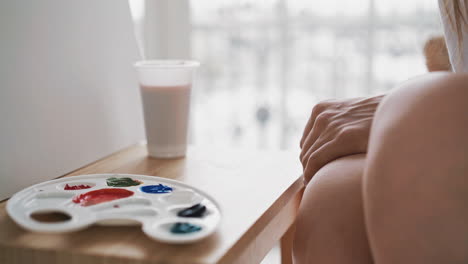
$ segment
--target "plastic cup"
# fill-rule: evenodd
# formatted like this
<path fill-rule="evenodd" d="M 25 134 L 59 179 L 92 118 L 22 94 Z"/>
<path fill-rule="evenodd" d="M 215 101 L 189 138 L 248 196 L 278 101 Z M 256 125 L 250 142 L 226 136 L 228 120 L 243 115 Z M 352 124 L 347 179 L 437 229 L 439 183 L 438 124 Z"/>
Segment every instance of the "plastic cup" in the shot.
<path fill-rule="evenodd" d="M 190 100 L 191 89 L 195 70 L 200 65 L 197 61 L 175 60 L 157 60 L 153 61 L 140 61 L 135 63 L 135 67 L 137 72 L 143 105 L 148 154 L 152 157 L 159 158 L 171 158 L 182 157 L 186 155 Z"/>

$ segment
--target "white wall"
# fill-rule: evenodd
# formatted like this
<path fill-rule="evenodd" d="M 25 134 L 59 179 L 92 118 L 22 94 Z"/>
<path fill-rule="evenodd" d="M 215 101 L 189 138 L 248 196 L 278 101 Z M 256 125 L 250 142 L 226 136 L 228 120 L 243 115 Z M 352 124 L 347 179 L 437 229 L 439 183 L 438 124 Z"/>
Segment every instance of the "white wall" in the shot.
<path fill-rule="evenodd" d="M 23 187 L 60 176 L 134 143 L 143 138 L 143 127 L 139 94 L 132 64 L 138 57 L 127 0 L 40 0 L 0 1 L 0 199 L 6 198 Z"/>
<path fill-rule="evenodd" d="M 191 59 L 191 22 L 189 0 L 146 0 L 144 23 L 142 23 L 144 36 L 143 47 L 146 57 L 150 59 Z"/>

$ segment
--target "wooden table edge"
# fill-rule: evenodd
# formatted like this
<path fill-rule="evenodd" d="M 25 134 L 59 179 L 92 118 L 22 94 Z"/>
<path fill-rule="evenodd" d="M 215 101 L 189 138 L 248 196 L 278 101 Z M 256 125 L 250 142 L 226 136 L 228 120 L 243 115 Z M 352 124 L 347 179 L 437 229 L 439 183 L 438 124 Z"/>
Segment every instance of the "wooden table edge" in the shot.
<path fill-rule="evenodd" d="M 222 264 L 231 264 L 260 263 L 269 251 L 274 247 L 276 243 L 281 241 L 281 253 L 282 263 L 292 263 L 291 248 L 292 238 L 294 231 L 293 227 L 304 189 L 304 184 L 301 176 L 289 187 L 255 223 L 217 263 Z"/>

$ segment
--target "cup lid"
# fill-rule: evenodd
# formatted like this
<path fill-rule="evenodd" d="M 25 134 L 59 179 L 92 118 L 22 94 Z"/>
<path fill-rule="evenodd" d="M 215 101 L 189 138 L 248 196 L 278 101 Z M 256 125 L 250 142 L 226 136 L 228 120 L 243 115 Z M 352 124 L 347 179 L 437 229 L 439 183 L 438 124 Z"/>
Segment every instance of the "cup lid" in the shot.
<path fill-rule="evenodd" d="M 156 68 L 160 69 L 169 68 L 191 68 L 200 66 L 200 64 L 198 61 L 188 60 L 141 60 L 143 61 L 138 61 L 133 65 L 137 68 Z"/>

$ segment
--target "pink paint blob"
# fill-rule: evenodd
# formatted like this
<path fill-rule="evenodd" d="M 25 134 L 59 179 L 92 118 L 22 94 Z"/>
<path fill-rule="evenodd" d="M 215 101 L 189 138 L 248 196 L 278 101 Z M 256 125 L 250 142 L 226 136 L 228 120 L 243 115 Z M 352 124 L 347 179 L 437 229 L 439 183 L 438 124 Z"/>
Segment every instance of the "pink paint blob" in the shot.
<path fill-rule="evenodd" d="M 78 190 L 91 188 L 93 186 L 83 184 L 77 185 L 72 185 L 66 184 L 64 188 L 64 190 Z"/>
<path fill-rule="evenodd" d="M 89 206 L 118 199 L 125 198 L 131 196 L 135 193 L 128 190 L 117 188 L 108 188 L 96 190 L 81 194 L 73 198 L 73 202 L 79 204 L 83 206 Z"/>

